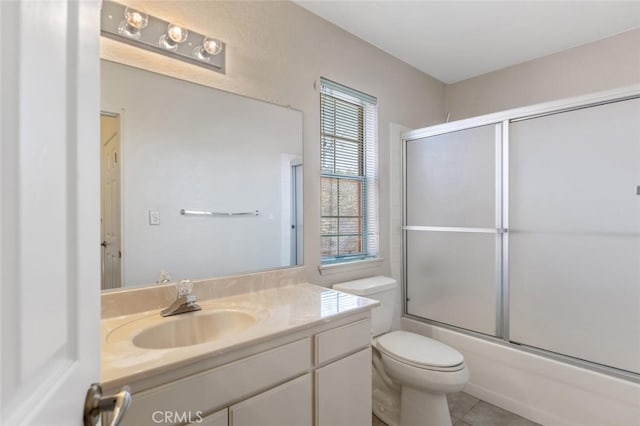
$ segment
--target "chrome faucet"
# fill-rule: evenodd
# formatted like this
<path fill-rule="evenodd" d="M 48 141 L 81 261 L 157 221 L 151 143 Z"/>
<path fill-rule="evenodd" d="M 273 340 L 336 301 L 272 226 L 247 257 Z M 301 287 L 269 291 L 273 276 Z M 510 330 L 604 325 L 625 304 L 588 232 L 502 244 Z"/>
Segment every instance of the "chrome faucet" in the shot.
<path fill-rule="evenodd" d="M 191 293 L 193 286 L 192 282 L 186 279 L 182 279 L 176 284 L 177 294 L 176 300 L 167 308 L 161 311 L 161 315 L 165 317 L 190 312 L 201 310 L 200 306 L 196 304 L 196 296 Z"/>

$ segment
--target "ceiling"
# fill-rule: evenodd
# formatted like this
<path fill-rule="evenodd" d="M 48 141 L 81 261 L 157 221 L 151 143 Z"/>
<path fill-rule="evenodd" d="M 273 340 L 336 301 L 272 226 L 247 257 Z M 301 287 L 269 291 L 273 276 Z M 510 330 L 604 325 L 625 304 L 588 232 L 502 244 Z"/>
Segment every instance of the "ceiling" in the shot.
<path fill-rule="evenodd" d="M 640 27 L 640 1 L 604 1 L 596 2 L 574 1 L 356 1 L 315 1 L 297 0 L 299 5 L 403 61 L 448 84 L 544 56 Z"/>

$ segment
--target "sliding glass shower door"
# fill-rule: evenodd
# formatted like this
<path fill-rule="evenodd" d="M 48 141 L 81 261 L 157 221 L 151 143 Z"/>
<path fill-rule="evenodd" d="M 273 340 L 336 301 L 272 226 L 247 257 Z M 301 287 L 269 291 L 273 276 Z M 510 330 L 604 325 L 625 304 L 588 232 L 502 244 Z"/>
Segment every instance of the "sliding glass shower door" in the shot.
<path fill-rule="evenodd" d="M 407 291 L 407 313 L 413 315 L 494 336 L 499 334 L 497 313 L 500 302 L 500 270 L 497 264 L 501 258 L 500 219 L 501 186 L 496 184 L 500 171 L 501 142 L 499 125 L 487 125 L 479 127 L 408 141 L 405 146 L 405 203 L 405 252 Z"/>
<path fill-rule="evenodd" d="M 510 186 L 509 281 L 510 295 L 509 312 L 511 341 L 630 371 L 640 372 L 640 98 L 514 122 L 510 126 Z"/>
<path fill-rule="evenodd" d="M 404 245 L 406 311 L 408 315 L 502 339 L 507 344 L 601 369 L 640 378 L 640 93 L 625 97 L 600 100 L 591 104 L 573 103 L 563 109 L 545 109 L 517 116 L 506 113 L 418 130 L 405 141 L 405 180 Z"/>

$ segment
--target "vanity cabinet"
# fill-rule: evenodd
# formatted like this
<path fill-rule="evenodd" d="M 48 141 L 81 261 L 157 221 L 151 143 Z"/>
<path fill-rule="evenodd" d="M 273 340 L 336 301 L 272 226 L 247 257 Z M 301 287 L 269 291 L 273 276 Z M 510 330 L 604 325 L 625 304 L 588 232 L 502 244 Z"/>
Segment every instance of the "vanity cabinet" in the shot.
<path fill-rule="evenodd" d="M 140 391 L 134 390 L 132 404 L 123 420 L 123 425 L 170 424 L 203 424 L 211 426 L 368 426 L 371 422 L 371 325 L 367 314 L 330 322 L 276 339 L 273 347 L 216 367 L 208 369 Z"/>
<path fill-rule="evenodd" d="M 192 422 L 208 414 L 275 387 L 287 381 L 308 373 L 312 369 L 311 355 L 311 338 L 307 337 L 238 360 L 230 363 L 139 392 L 133 392 L 132 403 L 121 424 L 135 426 L 153 424 L 159 419 L 163 419 L 162 424 L 183 424 Z"/>

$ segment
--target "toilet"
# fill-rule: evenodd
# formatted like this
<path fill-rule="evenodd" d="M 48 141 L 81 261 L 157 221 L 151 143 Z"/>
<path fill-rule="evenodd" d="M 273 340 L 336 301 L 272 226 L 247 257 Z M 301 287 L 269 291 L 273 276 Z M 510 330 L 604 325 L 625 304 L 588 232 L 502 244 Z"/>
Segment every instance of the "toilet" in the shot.
<path fill-rule="evenodd" d="M 380 301 L 382 305 L 373 309 L 371 316 L 373 338 L 373 413 L 389 426 L 452 426 L 447 403 L 446 394 L 460 391 L 469 379 L 469 373 L 462 355 L 454 349 L 438 341 L 407 331 L 390 331 L 398 286 L 394 279 L 382 276 L 376 276 L 368 278 L 334 284 L 332 289 Z"/>

